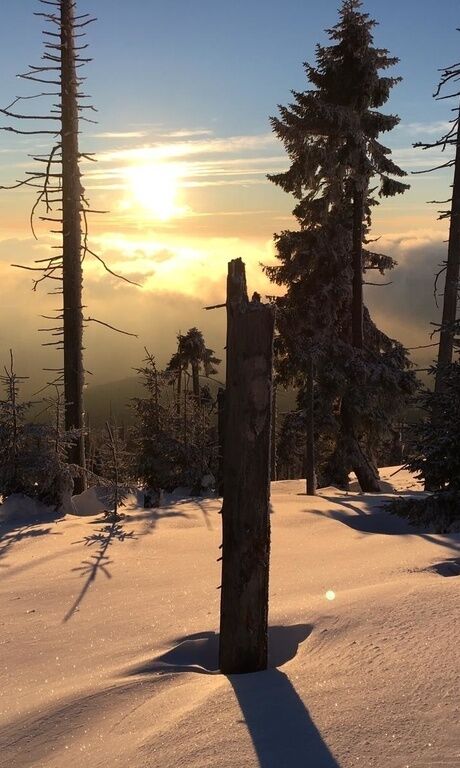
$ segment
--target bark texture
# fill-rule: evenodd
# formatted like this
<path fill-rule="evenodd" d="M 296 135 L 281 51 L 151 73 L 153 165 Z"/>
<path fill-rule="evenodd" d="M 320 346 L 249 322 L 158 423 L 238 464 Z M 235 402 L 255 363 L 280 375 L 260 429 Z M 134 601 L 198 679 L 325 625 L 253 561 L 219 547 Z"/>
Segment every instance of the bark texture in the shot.
<path fill-rule="evenodd" d="M 260 298 L 256 296 L 248 302 L 244 264 L 238 259 L 229 263 L 227 290 L 227 378 L 225 397 L 225 430 L 222 581 L 220 635 L 220 669 L 225 674 L 252 672 L 267 668 L 268 596 L 270 535 L 269 501 L 274 311 L 272 306 L 260 303 Z"/>
<path fill-rule="evenodd" d="M 457 140 L 451 210 L 445 284 L 443 304 L 442 325 L 441 324 L 438 358 L 438 367 L 435 385 L 435 391 L 442 389 L 444 367 L 452 362 L 455 336 L 455 324 L 457 315 L 460 263 L 460 120 L 457 130 Z"/>
<path fill-rule="evenodd" d="M 84 414 L 83 396 L 84 376 L 82 353 L 83 325 L 81 248 L 82 244 L 81 221 L 81 195 L 82 191 L 79 166 L 78 121 L 78 85 L 76 73 L 74 29 L 74 3 L 70 0 L 61 0 L 61 98 L 62 120 L 62 184 L 63 256 L 63 312 L 65 423 L 66 431 L 78 430 L 78 438 L 69 451 L 69 461 L 85 469 Z M 84 475 L 75 481 L 75 491 L 82 491 L 85 485 Z"/>

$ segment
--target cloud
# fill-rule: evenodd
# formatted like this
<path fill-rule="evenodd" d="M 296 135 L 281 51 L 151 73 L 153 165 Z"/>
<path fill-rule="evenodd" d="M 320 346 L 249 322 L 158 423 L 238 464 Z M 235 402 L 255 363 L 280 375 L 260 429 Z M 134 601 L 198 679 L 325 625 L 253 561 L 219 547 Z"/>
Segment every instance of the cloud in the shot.
<path fill-rule="evenodd" d="M 144 131 L 128 131 L 124 132 L 101 132 L 92 134 L 89 138 L 104 139 L 125 139 L 141 138 L 145 137 L 149 134 Z"/>
<path fill-rule="evenodd" d="M 424 230 L 417 232 L 396 233 L 384 236 L 378 244 L 379 249 L 390 254 L 398 261 L 398 266 L 387 275 L 392 284 L 386 288 L 366 287 L 366 300 L 378 325 L 391 336 L 398 339 L 409 347 L 427 344 L 434 340 L 430 336 L 434 327 L 430 324 L 439 320 L 440 310 L 434 299 L 434 280 L 440 264 L 446 256 L 446 246 L 442 241 L 442 234 L 436 231 Z M 433 358 L 437 350 L 427 350 L 413 351 L 412 357 L 419 364 L 428 364 Z M 442 280 L 439 289 L 442 294 Z"/>
<path fill-rule="evenodd" d="M 398 129 L 418 136 L 423 135 L 432 135 L 441 136 L 447 132 L 453 125 L 447 121 L 435 121 L 426 123 L 422 122 L 402 123 L 398 126 Z"/>
<path fill-rule="evenodd" d="M 172 138 L 194 138 L 200 136 L 208 136 L 213 135 L 213 131 L 206 129 L 189 130 L 185 129 L 180 130 L 172 131 L 161 134 L 163 137 Z"/>
<path fill-rule="evenodd" d="M 443 152 L 438 148 L 430 150 L 424 150 L 414 147 L 408 147 L 404 148 L 397 148 L 392 150 L 392 159 L 405 170 L 422 170 L 436 168 L 449 161 L 453 156 L 452 148 L 449 147 Z"/>
<path fill-rule="evenodd" d="M 140 163 L 156 162 L 174 159 L 186 158 L 197 155 L 222 154 L 263 150 L 278 143 L 272 132 L 266 134 L 244 135 L 231 136 L 224 138 L 211 138 L 207 140 L 198 140 L 171 142 L 158 142 L 142 146 L 112 150 L 108 150 L 98 153 L 97 160 L 102 163 Z"/>

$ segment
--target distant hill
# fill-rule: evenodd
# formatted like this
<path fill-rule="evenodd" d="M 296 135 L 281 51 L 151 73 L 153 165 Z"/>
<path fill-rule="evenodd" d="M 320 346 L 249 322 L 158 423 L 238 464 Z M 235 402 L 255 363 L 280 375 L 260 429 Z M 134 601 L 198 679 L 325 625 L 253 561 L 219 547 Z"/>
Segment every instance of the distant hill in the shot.
<path fill-rule="evenodd" d="M 117 423 L 131 424 L 134 419 L 134 413 L 130 405 L 133 398 L 143 396 L 144 390 L 140 381 L 137 377 L 133 376 L 128 378 L 97 385 L 89 385 L 85 392 L 85 407 L 91 426 L 102 426 L 107 420 L 113 420 Z"/>
<path fill-rule="evenodd" d="M 133 376 L 128 378 L 97 385 L 89 385 L 85 393 L 85 405 L 90 424 L 96 427 L 103 426 L 107 420 L 111 419 L 120 424 L 132 424 L 134 420 L 134 412 L 130 405 L 133 398 L 144 396 L 145 391 L 138 377 Z M 278 392 L 277 405 L 279 414 L 283 414 L 288 411 L 296 409 L 295 396 L 295 390 L 285 390 L 280 388 Z M 212 381 L 207 381 L 213 395 L 217 395 L 218 384 Z"/>

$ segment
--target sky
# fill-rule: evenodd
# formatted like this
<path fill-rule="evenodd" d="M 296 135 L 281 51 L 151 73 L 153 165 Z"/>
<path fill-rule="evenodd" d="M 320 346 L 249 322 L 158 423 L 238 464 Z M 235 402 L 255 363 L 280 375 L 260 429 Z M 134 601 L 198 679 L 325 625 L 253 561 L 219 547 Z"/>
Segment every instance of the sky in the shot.
<path fill-rule="evenodd" d="M 129 286 L 104 273 L 94 259 L 85 259 L 85 301 L 88 315 L 138 334 L 138 339 L 117 335 L 100 326 L 89 324 L 85 339 L 85 360 L 94 383 L 129 377 L 148 347 L 163 365 L 174 350 L 176 333 L 196 325 L 204 330 L 207 343 L 223 357 L 225 311 L 204 312 L 204 306 L 223 302 L 227 261 L 240 256 L 246 263 L 250 290 L 273 293 L 259 265 L 274 262 L 273 233 L 295 226 L 291 213 L 295 201 L 266 179 L 266 174 L 288 168 L 283 146 L 270 130 L 269 116 L 277 113 L 277 105 L 290 103 L 290 90 L 307 88 L 302 61 L 314 62 L 316 44 L 327 42 L 324 30 L 336 24 L 338 0 L 241 1 L 171 0 L 167 3 L 138 0 L 79 0 L 79 13 L 94 12 L 98 21 L 87 29 L 88 52 L 94 59 L 86 68 L 85 92 L 91 94 L 98 124 L 82 123 L 81 149 L 95 153 L 98 163 L 83 163 L 84 183 L 92 207 L 108 212 L 90 217 L 90 248 L 141 287 Z M 385 0 L 367 0 L 363 7 L 378 23 L 374 41 L 401 59 L 393 73 L 403 77 L 384 109 L 401 117 L 400 126 L 384 138 L 397 162 L 409 173 L 437 164 L 444 157 L 412 148 L 413 141 L 431 141 L 441 133 L 451 117 L 452 102 L 433 100 L 439 68 L 458 61 L 458 0 Z M 374 215 L 372 234 L 398 262 L 387 287 L 367 287 L 366 299 L 379 326 L 409 346 L 429 343 L 430 324 L 436 317 L 432 278 L 445 253 L 446 223 L 437 220 L 436 208 L 425 201 L 449 197 L 450 173 L 437 172 L 409 178 L 411 189 L 403 197 L 383 202 Z M 37 224 L 37 242 L 31 235 L 29 215 L 34 196 L 24 190 L 0 191 L 0 362 L 13 346 L 19 373 L 43 380 L 42 368 L 57 366 L 56 352 L 40 345 L 48 340 L 40 316 L 56 305 L 56 297 L 48 297 L 46 285 L 32 292 L 30 273 L 11 268 L 12 263 L 28 265 L 50 253 L 54 241 L 44 224 Z M 38 92 L 15 76 L 41 60 L 43 20 L 33 14 L 47 8 L 35 0 L 23 0 L 19 3 L 3 3 L 0 54 L 0 103 L 6 107 L 15 97 Z M 47 137 L 22 137 L 0 130 L 0 184 L 10 184 L 34 167 L 27 154 L 48 150 Z M 427 352 L 414 355 L 421 366 L 432 353 Z M 14 124 L 3 116 L 0 127 Z"/>

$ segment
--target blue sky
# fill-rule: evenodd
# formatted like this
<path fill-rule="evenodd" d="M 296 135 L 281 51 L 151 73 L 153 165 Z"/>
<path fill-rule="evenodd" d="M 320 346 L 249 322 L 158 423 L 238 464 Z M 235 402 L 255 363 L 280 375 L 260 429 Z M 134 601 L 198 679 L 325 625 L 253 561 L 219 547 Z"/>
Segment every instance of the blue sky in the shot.
<path fill-rule="evenodd" d="M 99 164 L 84 166 L 85 182 L 93 206 L 111 211 L 90 225 L 95 249 L 118 270 L 143 283 L 143 290 L 128 289 L 106 279 L 92 263 L 85 264 L 86 300 L 102 320 L 118 325 L 134 300 L 139 341 L 116 340 L 126 373 L 141 360 L 145 344 L 158 352 L 160 363 L 171 353 L 178 328 L 202 326 L 210 343 L 222 357 L 223 317 L 201 312 L 203 304 L 222 301 L 227 260 L 241 255 L 247 263 L 250 286 L 264 292 L 270 291 L 259 265 L 273 260 L 273 233 L 292 225 L 293 201 L 265 178 L 266 173 L 287 167 L 283 147 L 270 132 L 269 117 L 290 100 L 290 90 L 306 88 L 302 61 L 314 62 L 316 44 L 328 41 L 324 29 L 336 24 L 338 0 L 241 1 L 181 0 L 78 0 L 79 13 L 94 12 L 99 20 L 88 29 L 89 54 L 95 59 L 87 68 L 88 89 L 99 112 L 97 126 L 83 125 L 82 147 L 97 153 Z M 384 110 L 399 114 L 402 125 L 383 140 L 394 149 L 396 161 L 409 171 L 432 165 L 426 154 L 412 148 L 413 141 L 434 139 L 450 116 L 451 103 L 432 100 L 439 68 L 459 60 L 459 0 L 368 0 L 363 7 L 376 20 L 375 43 L 401 59 L 393 74 L 404 76 Z M 449 173 L 410 177 L 411 190 L 402 198 L 387 201 L 375 211 L 373 235 L 384 235 L 381 243 L 400 263 L 388 288 L 368 289 L 367 299 L 380 327 L 409 345 L 426 343 L 435 311 L 432 295 L 432 275 L 443 255 L 446 226 L 436 221 L 436 210 L 424 201 L 448 198 Z M 28 282 L 9 267 L 11 261 L 27 264 L 47 253 L 52 242 L 43 230 L 37 244 L 31 238 L 28 220 L 32 198 L 25 191 L 2 193 L 0 208 L 0 279 L 6 288 L 0 308 L 0 360 L 13 344 L 20 359 L 39 365 L 54 364 L 37 345 L 38 316 L 48 310 L 45 292 L 30 295 Z M 42 21 L 32 14 L 47 8 L 35 0 L 3 3 L 0 37 L 1 103 L 6 106 L 16 96 L 35 92 L 32 85 L 14 77 L 40 61 Z M 26 155 L 44 141 L 0 132 L 0 183 L 19 178 L 28 166 Z M 115 377 L 112 341 L 90 331 L 87 338 L 89 365 L 100 379 Z"/>
<path fill-rule="evenodd" d="M 170 0 L 166 3 L 152 0 L 82 0 L 79 4 L 80 12 L 95 11 L 99 21 L 90 30 L 91 51 L 95 61 L 90 70 L 91 90 L 100 109 L 102 126 L 124 126 L 132 122 L 160 122 L 171 127 L 183 124 L 190 127 L 215 125 L 221 135 L 263 131 L 278 102 L 286 102 L 290 88 L 300 88 L 304 83 L 301 61 L 314 59 L 314 45 L 325 40 L 324 29 L 334 24 L 337 17 L 338 0 L 294 0 L 274 1 Z M 459 35 L 455 30 L 459 23 L 458 0 L 385 0 L 369 0 L 364 7 L 377 20 L 376 41 L 402 60 L 397 69 L 405 81 L 393 92 L 392 108 L 399 112 L 404 122 L 419 122 L 444 113 L 430 99 L 438 68 L 458 59 Z M 2 26 L 7 32 L 0 47 L 0 63 L 4 88 L 9 91 L 15 75 L 40 54 L 39 20 L 32 15 L 39 5 L 36 0 L 3 3 Z"/>

